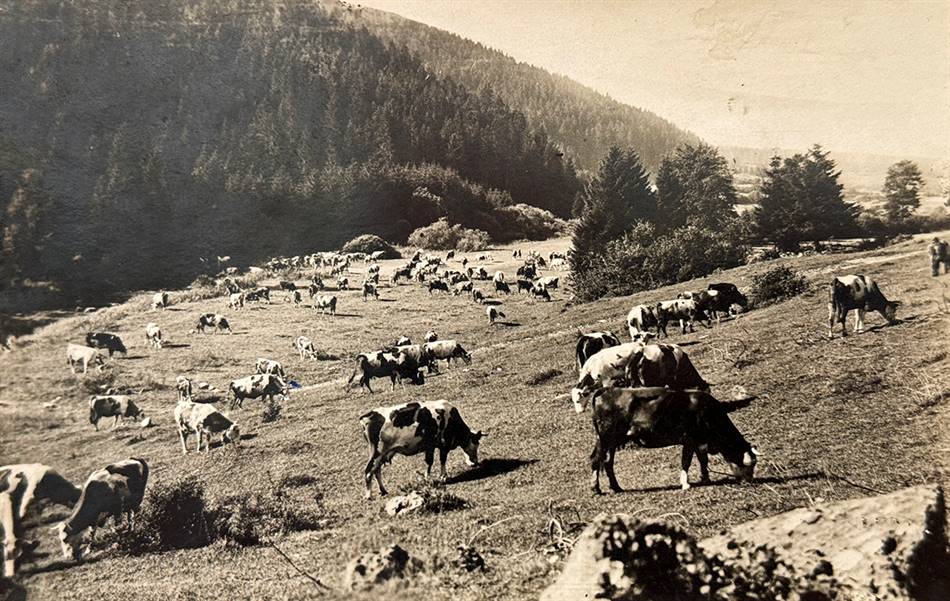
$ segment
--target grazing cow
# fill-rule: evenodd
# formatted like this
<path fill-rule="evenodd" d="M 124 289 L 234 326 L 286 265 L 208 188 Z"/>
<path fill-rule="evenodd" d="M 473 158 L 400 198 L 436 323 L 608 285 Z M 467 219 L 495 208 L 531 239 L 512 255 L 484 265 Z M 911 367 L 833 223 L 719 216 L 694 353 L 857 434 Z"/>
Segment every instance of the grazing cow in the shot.
<path fill-rule="evenodd" d="M 505 282 L 501 282 L 497 281 L 493 283 L 496 292 L 502 292 L 507 295 L 511 295 L 511 291 L 510 286 Z"/>
<path fill-rule="evenodd" d="M 447 480 L 446 463 L 449 452 L 456 448 L 461 448 L 469 466 L 477 465 L 479 442 L 486 435 L 480 431 L 473 432 L 466 424 L 457 409 L 445 400 L 424 402 L 412 402 L 389 407 L 380 407 L 361 416 L 360 421 L 364 438 L 369 446 L 370 456 L 364 471 L 366 489 L 364 495 L 366 499 L 371 498 L 371 485 L 374 475 L 381 495 L 388 494 L 381 480 L 381 467 L 397 454 L 409 456 L 424 453 L 426 464 L 426 479 L 429 478 L 436 449 L 439 453 L 440 467 L 440 479 L 443 483 Z"/>
<path fill-rule="evenodd" d="M 380 351 L 357 354 L 356 361 L 356 367 L 347 382 L 346 387 L 350 386 L 357 374 L 360 374 L 360 386 L 365 388 L 371 393 L 370 381 L 374 378 L 390 377 L 393 391 L 397 380 L 410 379 L 413 384 L 420 385 L 424 384 L 424 377 L 420 371 L 417 363 L 408 354 L 400 352 L 394 353 Z"/>
<path fill-rule="evenodd" d="M 711 300 L 709 306 L 706 310 L 717 318 L 717 324 L 720 320 L 720 313 L 729 314 L 732 306 L 737 305 L 743 308 L 748 307 L 748 298 L 740 292 L 736 285 L 731 283 L 714 283 L 707 286 L 707 291 L 710 295 Z"/>
<path fill-rule="evenodd" d="M 473 282 L 469 280 L 465 280 L 457 283 L 453 286 L 452 295 L 458 296 L 464 293 L 471 293 L 474 288 Z"/>
<path fill-rule="evenodd" d="M 654 327 L 658 336 L 660 332 L 659 323 L 657 316 L 657 311 L 655 306 L 641 304 L 633 307 L 627 315 L 627 323 L 631 340 L 635 342 L 642 342 L 648 339 L 649 332 L 649 328 Z"/>
<path fill-rule="evenodd" d="M 436 340 L 425 343 L 425 346 L 429 353 L 433 364 L 438 360 L 445 360 L 450 366 L 454 359 L 461 359 L 467 364 L 471 364 L 471 356 L 456 340 Z"/>
<path fill-rule="evenodd" d="M 516 281 L 519 294 L 524 291 L 525 292 L 530 293 L 534 287 L 533 282 L 528 280 L 519 279 Z"/>
<path fill-rule="evenodd" d="M 159 326 L 155 322 L 150 322 L 146 325 L 145 334 L 146 344 L 154 348 L 161 349 L 163 345 L 163 335 Z"/>
<path fill-rule="evenodd" d="M 164 309 L 169 306 L 170 302 L 169 294 L 165 291 L 161 291 L 153 295 L 152 301 L 151 305 L 152 309 Z"/>
<path fill-rule="evenodd" d="M 93 348 L 103 349 L 107 349 L 110 357 L 117 352 L 126 355 L 127 350 L 120 337 L 114 334 L 99 332 L 90 332 L 85 336 L 86 345 Z"/>
<path fill-rule="evenodd" d="M 102 371 L 105 366 L 104 360 L 98 349 L 73 343 L 69 343 L 66 350 L 67 358 L 67 362 L 71 369 L 72 373 L 76 373 L 76 365 L 82 362 L 82 373 L 86 374 L 90 363 L 96 367 L 97 371 Z"/>
<path fill-rule="evenodd" d="M 215 434 L 221 433 L 222 445 L 229 443 L 239 443 L 240 439 L 239 427 L 210 404 L 183 401 L 178 403 L 174 411 L 175 421 L 178 427 L 183 454 L 187 454 L 186 439 L 189 433 L 194 433 L 197 439 L 196 451 L 200 453 L 203 439 L 204 439 L 206 452 L 210 452 L 211 437 Z"/>
<path fill-rule="evenodd" d="M 595 398 L 592 410 L 594 428 L 597 440 L 591 456 L 591 489 L 600 495 L 599 475 L 602 470 L 606 473 L 611 491 L 622 492 L 614 472 L 614 457 L 617 449 L 631 443 L 643 448 L 660 448 L 682 445 L 680 483 L 683 490 L 690 488 L 687 474 L 694 453 L 698 456 L 702 481 L 709 482 L 708 454 L 721 454 L 735 477 L 747 481 L 752 479 L 758 453 L 744 438 L 729 418 L 728 413 L 747 406 L 752 399 L 721 403 L 706 391 L 688 390 L 673 390 L 657 387 L 645 388 L 614 388 L 603 391 Z"/>
<path fill-rule="evenodd" d="M 495 283 L 503 282 L 507 281 L 505 279 L 505 274 L 501 271 L 496 271 L 492 279 Z"/>
<path fill-rule="evenodd" d="M 397 345 L 392 352 L 404 353 L 412 359 L 419 368 L 427 368 L 428 373 L 432 373 L 436 371 L 435 360 L 425 344 L 412 344 L 410 343 L 402 345 Z"/>
<path fill-rule="evenodd" d="M 403 336 L 398 338 L 394 346 L 404 346 L 411 345 L 412 343 L 410 338 L 405 336 Z"/>
<path fill-rule="evenodd" d="M 368 281 L 364 281 L 362 287 L 362 299 L 365 303 L 368 297 L 374 297 L 377 301 L 379 298 L 379 294 L 377 288 L 375 284 Z"/>
<path fill-rule="evenodd" d="M 245 293 L 240 292 L 229 294 L 228 308 L 237 310 L 243 308 L 245 304 L 246 297 Z"/>
<path fill-rule="evenodd" d="M 855 333 L 862 333 L 864 326 L 864 315 L 867 310 L 877 311 L 891 324 L 896 323 L 896 311 L 901 302 L 895 301 L 889 301 L 880 290 L 877 284 L 870 276 L 860 275 L 846 275 L 835 277 L 830 286 L 829 311 L 829 337 L 833 337 L 834 324 L 840 323 L 843 337 L 847 336 L 846 327 L 846 319 L 848 312 L 852 310 L 856 310 L 854 326 Z"/>
<path fill-rule="evenodd" d="M 266 287 L 259 287 L 259 288 L 245 293 L 245 301 L 261 301 L 265 300 L 270 304 L 270 290 Z"/>
<path fill-rule="evenodd" d="M 490 325 L 494 325 L 495 321 L 500 318 L 506 318 L 505 314 L 498 310 L 493 306 L 489 306 L 486 310 L 486 314 L 488 318 Z"/>
<path fill-rule="evenodd" d="M 301 359 L 308 357 L 312 360 L 317 359 L 317 352 L 313 343 L 310 339 L 304 336 L 299 336 L 295 339 L 294 346 L 296 348 Z"/>
<path fill-rule="evenodd" d="M 259 398 L 273 401 L 275 395 L 286 396 L 288 392 L 288 387 L 280 377 L 270 374 L 258 374 L 234 380 L 229 384 L 228 395 L 231 399 L 230 408 L 242 408 L 245 399 L 254 399 Z"/>
<path fill-rule="evenodd" d="M 567 269 L 567 263 L 565 259 L 560 257 L 555 258 L 550 260 L 549 265 L 550 269 L 559 270 Z"/>
<path fill-rule="evenodd" d="M 233 333 L 230 325 L 227 319 L 223 315 L 212 313 L 208 313 L 200 315 L 196 326 L 196 330 L 206 334 L 206 328 L 211 328 L 213 334 L 216 334 L 218 330 L 226 331 L 230 334 Z"/>
<path fill-rule="evenodd" d="M 679 320 L 682 334 L 686 334 L 687 326 L 690 332 L 694 332 L 694 321 L 706 319 L 708 324 L 708 318 L 703 312 L 698 309 L 696 301 L 689 299 L 675 299 L 677 300 L 662 301 L 656 305 L 656 312 L 659 331 L 662 331 L 664 336 L 668 336 L 667 330 L 667 326 L 670 321 Z"/>
<path fill-rule="evenodd" d="M 348 278 L 344 277 L 340 277 L 337 282 L 338 290 L 347 290 L 349 289 L 349 285 Z"/>
<path fill-rule="evenodd" d="M 377 251 L 370 252 L 369 259 L 373 261 L 383 260 L 386 254 L 386 252 L 382 250 Z M 378 268 L 378 265 L 374 266 Z"/>
<path fill-rule="evenodd" d="M 313 305 L 314 309 L 319 309 L 323 313 L 328 313 L 332 315 L 336 314 L 337 297 L 333 295 L 318 295 L 314 300 Z"/>
<path fill-rule="evenodd" d="M 300 290 L 295 290 L 291 292 L 290 299 L 295 307 L 299 307 L 302 306 L 302 296 Z"/>
<path fill-rule="evenodd" d="M 580 372 L 587 360 L 594 355 L 604 349 L 615 346 L 619 346 L 621 343 L 618 338 L 609 332 L 590 332 L 592 333 L 581 334 L 577 340 L 575 354 L 577 371 Z"/>
<path fill-rule="evenodd" d="M 281 377 L 282 379 L 285 375 L 282 365 L 278 361 L 264 358 L 258 358 L 255 364 L 256 374 L 269 374 Z"/>
<path fill-rule="evenodd" d="M 533 296 L 537 298 L 540 298 L 546 301 L 551 301 L 551 297 L 550 294 L 546 288 L 542 286 L 534 285 L 530 291 Z"/>
<path fill-rule="evenodd" d="M 278 282 L 280 289 L 290 292 L 297 290 L 296 284 L 292 282 L 288 281 L 281 280 Z"/>
<path fill-rule="evenodd" d="M 518 268 L 516 275 L 521 278 L 532 280 L 537 276 L 537 270 L 534 264 L 527 263 Z"/>
<path fill-rule="evenodd" d="M 122 515 L 126 515 L 130 528 L 134 523 L 134 515 L 141 505 L 148 479 L 149 469 L 144 459 L 130 458 L 93 472 L 85 482 L 78 501 L 71 514 L 66 520 L 54 528 L 58 532 L 64 557 L 68 559 L 81 560 L 83 551 L 81 545 L 83 531 L 100 525 L 111 516 L 117 524 Z"/>
<path fill-rule="evenodd" d="M 408 280 L 412 280 L 412 269 L 407 267 L 403 267 L 395 270 L 391 276 L 391 281 L 392 285 L 397 285 L 401 277 Z"/>
<path fill-rule="evenodd" d="M 126 395 L 95 395 L 89 399 L 89 420 L 98 432 L 98 423 L 101 418 L 113 417 L 112 429 L 116 428 L 120 418 L 140 419 L 145 417 L 145 413 Z"/>
<path fill-rule="evenodd" d="M 308 295 L 311 300 L 322 290 L 322 286 L 312 283 L 308 287 Z"/>
<path fill-rule="evenodd" d="M 534 282 L 536 286 L 545 288 L 549 290 L 553 289 L 557 289 L 559 285 L 559 277 L 549 276 L 539 278 Z"/>
<path fill-rule="evenodd" d="M 430 295 L 431 295 L 433 291 L 439 291 L 448 292 L 448 284 L 441 280 L 432 280 L 428 282 L 427 290 Z"/>
<path fill-rule="evenodd" d="M 643 343 L 632 342 L 607 347 L 588 357 L 579 370 L 578 380 L 571 391 L 572 402 L 577 413 L 583 412 L 593 394 L 600 389 L 625 384 L 629 366 L 644 347 Z"/>
<path fill-rule="evenodd" d="M 424 342 L 428 343 L 430 342 L 434 342 L 438 340 L 438 336 L 436 332 L 430 330 L 425 333 L 424 338 Z"/>
<path fill-rule="evenodd" d="M 176 377 L 176 388 L 178 395 L 178 401 L 190 401 L 193 397 L 193 389 L 191 380 L 184 376 L 180 375 Z"/>
<path fill-rule="evenodd" d="M 446 257 L 446 261 L 453 259 L 455 256 L 455 251 L 453 250 L 451 250 L 447 252 Z"/>
<path fill-rule="evenodd" d="M 475 302 L 480 304 L 484 302 L 485 298 L 483 293 L 480 289 L 474 288 L 473 289 L 471 294 L 472 298 Z"/>

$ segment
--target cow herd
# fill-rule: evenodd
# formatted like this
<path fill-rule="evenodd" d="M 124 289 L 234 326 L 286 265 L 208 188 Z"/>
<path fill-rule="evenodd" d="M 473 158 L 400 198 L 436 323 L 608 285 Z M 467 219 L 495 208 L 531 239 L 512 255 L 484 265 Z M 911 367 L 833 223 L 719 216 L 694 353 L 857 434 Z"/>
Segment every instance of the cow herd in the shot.
<path fill-rule="evenodd" d="M 729 414 L 749 405 L 753 398 L 745 393 L 729 401 L 718 400 L 681 346 L 654 340 L 668 335 L 668 324 L 678 322 L 681 333 L 692 331 L 695 321 L 712 328 L 712 319 L 746 312 L 750 303 L 733 283 L 716 283 L 704 290 L 683 292 L 675 299 L 632 307 L 626 318 L 630 341 L 625 343 L 609 331 L 582 333 L 573 348 L 578 379 L 569 393 L 576 413 L 591 412 L 595 444 L 590 457 L 591 489 L 600 494 L 600 474 L 605 474 L 611 491 L 622 490 L 614 472 L 614 453 L 625 445 L 649 448 L 682 446 L 680 486 L 690 488 L 688 473 L 694 455 L 698 458 L 701 481 L 709 482 L 708 455 L 719 454 L 737 479 L 751 481 L 759 454 L 732 423 Z M 93 472 L 80 490 L 45 465 L 27 464 L 0 467 L 0 516 L 5 534 L 5 559 L 18 558 L 31 544 L 23 538 L 21 522 L 30 503 L 43 498 L 72 507 L 71 516 L 57 527 L 65 557 L 81 559 L 83 534 L 110 517 L 128 516 L 130 523 L 143 498 L 149 467 L 143 459 L 131 458 Z M 396 455 L 424 454 L 427 478 L 438 451 L 441 481 L 445 481 L 448 452 L 460 447 L 470 465 L 476 464 L 483 432 L 470 429 L 457 408 L 443 399 L 380 407 L 359 416 L 359 424 L 370 453 L 363 474 L 367 499 L 375 478 L 381 495 L 386 494 L 380 469 Z M 426 376 L 440 372 L 439 361 L 472 363 L 472 356 L 457 340 L 442 340 L 431 330 L 417 344 L 403 335 L 378 350 L 358 353 L 346 387 L 356 384 L 370 392 L 373 379 L 389 379 L 393 391 L 399 383 L 425 384 Z M 463 270 L 447 269 L 445 260 L 418 252 L 390 275 L 390 286 L 417 281 L 428 294 L 470 295 L 475 304 L 487 300 L 475 282 L 491 280 L 495 293 L 511 294 L 505 274 L 462 263 Z M 230 416 L 208 403 L 196 402 L 192 380 L 180 375 L 175 384 L 177 399 L 173 414 L 183 455 L 188 453 L 187 437 L 194 435 L 196 452 L 210 451 L 212 437 L 219 435 L 222 445 L 240 443 L 241 429 Z M 887 300 L 871 277 L 842 275 L 831 282 L 829 302 L 829 325 L 832 330 L 852 310 L 856 310 L 855 330 L 862 330 L 865 310 L 879 311 L 890 322 L 894 322 L 897 303 Z M 247 399 L 271 400 L 289 395 L 290 387 L 282 364 L 274 359 L 258 358 L 252 374 L 229 382 L 226 396 L 231 410 L 239 410 Z M 82 344 L 68 343 L 67 358 L 71 370 L 103 369 L 106 355 L 128 352 L 117 334 L 90 331 Z M 113 429 L 123 418 L 142 419 L 146 415 L 128 395 L 94 395 L 89 401 L 89 422 L 98 430 L 100 420 L 111 417 Z M 518 268 L 517 289 L 546 300 L 558 286 L 558 277 L 538 277 L 538 270 L 547 262 L 535 252 Z M 239 290 L 229 278 L 225 282 L 228 306 L 238 311 L 248 301 L 271 302 L 271 289 Z M 338 297 L 324 293 L 323 278 L 314 274 L 307 288 L 315 310 L 335 315 Z M 301 264 L 329 267 L 342 285 L 353 258 L 340 255 L 329 258 L 306 258 Z M 232 332 L 227 318 L 216 312 L 201 313 L 192 332 Z M 378 297 L 379 265 L 374 263 L 368 267 L 360 289 L 364 301 Z M 320 358 L 313 340 L 299 335 L 291 345 L 301 360 Z M 148 346 L 160 350 L 165 342 L 159 325 L 149 321 L 144 334 Z M 302 297 L 293 281 L 280 280 L 279 287 L 296 306 Z M 152 298 L 153 311 L 171 306 L 170 294 L 161 291 Z M 485 307 L 490 325 L 505 317 L 494 302 Z M 296 265 L 289 259 L 273 259 L 266 267 L 276 272 Z M 562 265 L 566 257 L 550 256 L 547 264 Z"/>

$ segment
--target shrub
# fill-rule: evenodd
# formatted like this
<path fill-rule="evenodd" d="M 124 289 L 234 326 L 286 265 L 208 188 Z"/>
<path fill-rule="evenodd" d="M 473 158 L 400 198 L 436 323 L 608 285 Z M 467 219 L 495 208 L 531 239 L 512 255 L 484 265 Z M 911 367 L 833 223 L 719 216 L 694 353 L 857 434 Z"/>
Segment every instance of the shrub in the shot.
<path fill-rule="evenodd" d="M 464 252 L 470 252 L 484 249 L 490 245 L 491 239 L 487 233 L 481 230 L 467 229 L 457 224 L 451 225 L 443 218 L 437 221 L 413 231 L 408 240 L 408 245 L 433 250 L 458 250 Z"/>
<path fill-rule="evenodd" d="M 299 499 L 292 499 L 283 489 L 279 488 L 271 492 L 248 494 L 226 498 L 216 512 L 215 529 L 217 537 L 223 539 L 227 544 L 242 546 L 254 546 L 266 541 L 270 538 L 296 531 L 319 529 L 324 523 L 322 505 L 319 498 L 315 498 L 316 505 L 307 506 Z"/>
<path fill-rule="evenodd" d="M 141 508 L 136 517 L 135 529 L 130 532 L 114 533 L 116 546 L 130 554 L 138 554 L 176 549 L 195 548 L 210 544 L 212 535 L 208 526 L 211 521 L 204 494 L 203 486 L 197 479 L 190 477 L 166 482 L 150 482 Z"/>
<path fill-rule="evenodd" d="M 463 509 L 469 506 L 468 502 L 453 493 L 446 491 L 443 485 L 427 480 L 420 482 L 411 482 L 404 485 L 399 489 L 402 494 L 416 493 L 422 497 L 423 503 L 419 512 L 433 514 Z"/>
<path fill-rule="evenodd" d="M 379 251 L 384 251 L 383 259 L 397 259 L 402 256 L 393 246 L 378 236 L 370 234 L 364 234 L 353 239 L 343 245 L 340 252 L 349 253 L 362 253 L 369 254 Z"/>
<path fill-rule="evenodd" d="M 553 368 L 549 368 L 547 369 L 539 370 L 530 375 L 526 381 L 526 385 L 535 386 L 545 383 L 558 376 L 563 374 L 563 371 Z"/>
<path fill-rule="evenodd" d="M 270 423 L 275 421 L 280 418 L 282 408 L 279 402 L 272 397 L 270 397 L 265 401 L 261 418 L 263 423 Z"/>
<path fill-rule="evenodd" d="M 763 273 L 753 277 L 750 299 L 754 305 L 761 305 L 785 300 L 804 293 L 809 287 L 809 283 L 805 277 L 789 267 L 784 265 L 780 265 L 771 268 Z"/>
<path fill-rule="evenodd" d="M 505 227 L 509 230 L 506 237 L 517 238 L 524 238 L 530 240 L 542 240 L 567 233 L 570 227 L 568 222 L 557 217 L 549 211 L 537 207 L 523 204 L 510 205 L 498 209 Z"/>
<path fill-rule="evenodd" d="M 82 380 L 82 387 L 90 394 L 94 394 L 98 395 L 105 394 L 108 389 L 114 387 L 116 379 L 115 371 L 107 368 L 101 372 L 97 370 L 91 366 Z"/>

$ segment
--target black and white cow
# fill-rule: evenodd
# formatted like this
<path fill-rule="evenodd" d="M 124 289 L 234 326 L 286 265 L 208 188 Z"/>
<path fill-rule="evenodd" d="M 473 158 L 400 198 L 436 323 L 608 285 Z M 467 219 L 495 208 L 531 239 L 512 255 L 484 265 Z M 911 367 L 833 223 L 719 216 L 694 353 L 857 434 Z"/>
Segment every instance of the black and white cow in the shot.
<path fill-rule="evenodd" d="M 364 281 L 362 285 L 362 299 L 365 303 L 368 297 L 372 297 L 378 300 L 379 296 L 378 290 L 376 284 L 369 281 Z"/>
<path fill-rule="evenodd" d="M 125 418 L 136 419 L 145 417 L 145 413 L 126 395 L 97 395 L 91 397 L 89 401 L 89 422 L 94 425 L 97 432 L 99 419 L 113 417 L 112 429 L 115 429 L 120 419 Z"/>
<path fill-rule="evenodd" d="M 243 407 L 243 401 L 248 398 L 253 399 L 257 398 L 273 400 L 275 396 L 284 396 L 288 394 L 289 388 L 280 377 L 269 374 L 257 374 L 232 381 L 229 385 L 228 394 L 231 399 L 230 405 L 231 409 Z"/>
<path fill-rule="evenodd" d="M 440 291 L 447 292 L 449 291 L 447 283 L 441 280 L 432 280 L 428 282 L 427 290 L 430 295 L 431 295 L 433 291 Z"/>
<path fill-rule="evenodd" d="M 409 379 L 413 384 L 420 385 L 424 384 L 425 378 L 419 370 L 419 364 L 406 353 L 399 352 L 393 353 L 381 351 L 362 353 L 356 356 L 356 365 L 353 372 L 347 382 L 346 387 L 350 386 L 358 374 L 360 375 L 359 382 L 360 386 L 365 388 L 372 394 L 370 382 L 373 378 L 380 378 L 387 377 L 391 379 L 392 390 L 395 390 L 397 380 Z"/>
<path fill-rule="evenodd" d="M 298 336 L 295 340 L 294 347 L 298 352 L 300 359 L 309 358 L 315 361 L 318 357 L 317 351 L 311 339 L 304 336 Z"/>
<path fill-rule="evenodd" d="M 377 408 L 361 416 L 360 421 L 364 438 L 369 446 L 370 456 L 364 471 L 365 488 L 364 498 L 371 498 L 372 479 L 375 475 L 381 496 L 388 494 L 381 480 L 381 466 L 391 461 L 396 454 L 409 456 L 424 453 L 426 464 L 426 478 L 429 478 L 436 450 L 439 452 L 440 468 L 440 481 L 445 482 L 447 478 L 446 463 L 449 452 L 456 448 L 461 448 L 470 467 L 478 464 L 478 446 L 485 434 L 480 431 L 472 432 L 455 406 L 444 400 L 424 402 L 412 402 L 394 406 Z"/>
<path fill-rule="evenodd" d="M 517 288 L 519 293 L 524 292 L 530 293 L 534 287 L 534 283 L 530 280 L 518 279 L 516 280 Z"/>
<path fill-rule="evenodd" d="M 614 472 L 614 457 L 617 449 L 630 444 L 645 448 L 659 448 L 682 445 L 680 483 L 683 490 L 690 488 L 687 473 L 695 453 L 699 459 L 702 481 L 709 482 L 708 454 L 721 454 L 735 477 L 747 481 L 752 479 L 758 453 L 745 439 L 729 418 L 729 413 L 747 406 L 752 399 L 723 402 L 718 401 L 709 392 L 694 390 L 673 390 L 666 388 L 653 387 L 649 388 L 612 388 L 603 390 L 595 397 L 592 409 L 594 430 L 597 440 L 591 455 L 591 489 L 600 495 L 599 475 L 602 470 L 606 473 L 611 491 L 622 492 Z"/>
<path fill-rule="evenodd" d="M 633 342 L 644 342 L 654 336 L 658 336 L 660 332 L 659 323 L 657 316 L 656 306 L 640 304 L 633 307 L 627 315 L 627 322 L 629 334 Z M 652 334 L 649 330 L 651 327 L 656 329 L 656 335 Z"/>
<path fill-rule="evenodd" d="M 228 321 L 224 316 L 214 313 L 207 313 L 199 316 L 195 330 L 205 334 L 208 328 L 212 328 L 212 333 L 215 334 L 219 331 L 226 331 L 231 335 L 233 332 Z"/>
<path fill-rule="evenodd" d="M 694 321 L 701 321 L 705 319 L 709 325 L 708 318 L 705 313 L 699 310 L 696 301 L 689 299 L 675 299 L 677 300 L 662 301 L 656 305 L 656 312 L 659 330 L 663 333 L 664 336 L 668 336 L 667 329 L 668 322 L 679 320 L 682 334 L 686 334 L 687 326 L 690 332 L 694 331 Z"/>
<path fill-rule="evenodd" d="M 167 308 L 170 304 L 170 298 L 168 293 L 164 291 L 161 291 L 153 295 L 151 305 L 152 309 L 163 309 Z"/>
<path fill-rule="evenodd" d="M 284 370 L 280 362 L 265 358 L 258 358 L 255 364 L 255 369 L 257 374 L 269 374 L 281 377 L 282 379 L 285 375 Z"/>
<path fill-rule="evenodd" d="M 127 350 L 120 337 L 112 333 L 98 332 L 90 332 L 85 337 L 86 343 L 89 347 L 108 350 L 110 358 L 115 352 L 127 354 Z"/>
<path fill-rule="evenodd" d="M 337 297 L 333 295 L 317 295 L 314 299 L 312 305 L 314 309 L 319 309 L 323 313 L 328 313 L 332 315 L 336 315 Z"/>
<path fill-rule="evenodd" d="M 489 325 L 494 325 L 498 319 L 503 319 L 507 316 L 501 311 L 497 310 L 495 306 L 488 306 L 486 309 L 486 314 L 489 321 Z"/>
<path fill-rule="evenodd" d="M 495 291 L 503 293 L 507 295 L 511 295 L 511 289 L 508 283 L 501 281 L 495 281 L 494 284 Z"/>
<path fill-rule="evenodd" d="M 590 333 L 582 333 L 577 340 L 575 351 L 576 365 L 578 372 L 582 369 L 587 360 L 594 355 L 604 349 L 615 346 L 619 346 L 621 343 L 618 338 L 609 332 L 592 332 Z"/>
<path fill-rule="evenodd" d="M 840 323 L 843 337 L 847 335 L 846 328 L 846 319 L 848 312 L 852 310 L 856 311 L 854 327 L 855 333 L 862 333 L 864 325 L 864 315 L 866 311 L 877 311 L 891 324 L 896 323 L 896 311 L 901 302 L 895 301 L 889 301 L 883 294 L 876 283 L 870 276 L 860 275 L 847 275 L 835 277 L 830 286 L 829 311 L 829 337 L 833 337 L 833 331 L 836 323 Z"/>

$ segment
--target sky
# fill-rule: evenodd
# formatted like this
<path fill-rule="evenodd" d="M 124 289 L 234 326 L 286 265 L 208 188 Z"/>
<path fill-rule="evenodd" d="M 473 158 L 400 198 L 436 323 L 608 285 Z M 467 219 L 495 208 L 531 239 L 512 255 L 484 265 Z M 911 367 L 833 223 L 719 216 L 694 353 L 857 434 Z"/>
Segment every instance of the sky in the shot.
<path fill-rule="evenodd" d="M 836 151 L 908 156 L 950 157 L 950 0 L 919 2 L 799 2 L 755 2 L 751 0 L 664 1 L 470 0 L 361 0 L 362 5 L 389 11 L 475 40 L 517 59 L 566 76 L 628 104 L 650 110 L 716 145 L 803 150 L 816 142 Z"/>

